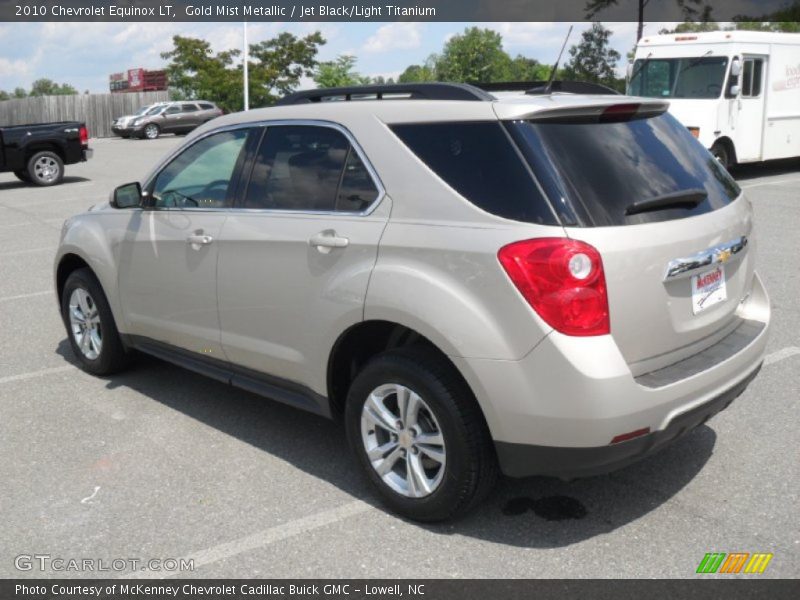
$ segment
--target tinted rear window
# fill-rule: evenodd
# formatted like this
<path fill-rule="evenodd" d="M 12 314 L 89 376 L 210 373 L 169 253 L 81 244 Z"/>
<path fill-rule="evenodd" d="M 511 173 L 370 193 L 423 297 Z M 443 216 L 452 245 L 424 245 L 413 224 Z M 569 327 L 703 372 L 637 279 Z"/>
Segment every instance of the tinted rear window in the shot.
<path fill-rule="evenodd" d="M 426 165 L 459 194 L 483 210 L 498 216 L 520 221 L 550 225 L 558 224 L 549 204 L 539 189 L 514 144 L 499 122 L 451 122 L 445 123 L 394 125 L 392 130 Z"/>
<path fill-rule="evenodd" d="M 662 221 L 699 215 L 724 207 L 739 195 L 740 189 L 733 179 L 714 157 L 670 114 L 655 117 L 608 123 L 542 122 L 514 122 L 507 125 L 540 182 L 562 215 L 562 221 L 587 226 L 610 226 Z M 672 207 L 626 216 L 625 209 L 632 203 L 693 189 L 705 190 L 707 197 L 695 207 Z"/>

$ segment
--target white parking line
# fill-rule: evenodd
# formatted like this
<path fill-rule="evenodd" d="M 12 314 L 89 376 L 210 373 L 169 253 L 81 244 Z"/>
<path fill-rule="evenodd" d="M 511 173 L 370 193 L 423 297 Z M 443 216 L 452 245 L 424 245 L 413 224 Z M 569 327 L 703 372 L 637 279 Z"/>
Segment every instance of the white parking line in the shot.
<path fill-rule="evenodd" d="M 788 183 L 800 182 L 800 178 L 792 178 L 790 179 L 786 179 L 760 182 L 752 184 L 740 184 L 740 187 L 744 189 L 749 189 L 757 187 L 765 186 L 770 185 L 778 185 Z"/>
<path fill-rule="evenodd" d="M 799 354 L 800 354 L 800 347 L 790 346 L 774 352 L 766 356 L 764 360 L 764 366 L 775 363 Z"/>
<path fill-rule="evenodd" d="M 46 291 L 36 292 L 31 293 L 4 297 L 0 297 L 0 302 L 7 302 L 24 299 L 54 294 L 54 290 L 50 290 Z"/>
<path fill-rule="evenodd" d="M 77 369 L 72 365 L 65 365 L 65 366 L 49 368 L 36 371 L 19 374 L 0 378 L 0 385 L 14 382 L 27 380 L 49 375 Z"/>
<path fill-rule="evenodd" d="M 193 560 L 195 568 L 225 559 L 309 532 L 363 513 L 374 507 L 360 500 L 354 500 L 341 506 L 287 522 L 235 540 L 217 545 L 188 555 L 184 558 Z M 152 572 L 140 572 L 132 572 L 120 573 L 117 578 L 159 578 L 177 576 L 181 576 L 181 573 L 156 574 Z"/>

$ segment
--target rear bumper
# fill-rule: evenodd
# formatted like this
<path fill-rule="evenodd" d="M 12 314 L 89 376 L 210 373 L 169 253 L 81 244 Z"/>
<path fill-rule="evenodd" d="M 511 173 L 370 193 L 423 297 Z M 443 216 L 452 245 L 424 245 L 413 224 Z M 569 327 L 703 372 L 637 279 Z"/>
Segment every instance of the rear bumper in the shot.
<path fill-rule="evenodd" d="M 741 381 L 715 398 L 673 419 L 665 429 L 647 434 L 625 442 L 598 447 L 555 447 L 496 442 L 495 447 L 503 472 L 510 477 L 553 476 L 567 479 L 605 474 L 627 466 L 658 451 L 673 441 L 706 422 L 712 417 L 726 408 L 742 393 L 759 372 L 761 363 Z"/>
<path fill-rule="evenodd" d="M 82 152 L 82 161 L 86 161 L 90 160 L 93 156 L 94 150 L 89 148 L 84 148 Z"/>
<path fill-rule="evenodd" d="M 769 301 L 759 277 L 755 276 L 749 298 L 736 309 L 740 326 L 704 350 L 677 363 L 650 373 L 634 376 L 611 335 L 591 337 L 570 337 L 552 331 L 525 357 L 518 361 L 491 360 L 451 357 L 473 390 L 482 408 L 497 448 L 503 471 L 510 475 L 551 475 L 573 477 L 614 470 L 647 454 L 690 427 L 698 414 L 699 422 L 719 411 L 746 387 L 763 361 L 769 329 L 770 315 Z M 610 445 L 615 437 L 648 428 L 651 434 L 622 443 Z"/>

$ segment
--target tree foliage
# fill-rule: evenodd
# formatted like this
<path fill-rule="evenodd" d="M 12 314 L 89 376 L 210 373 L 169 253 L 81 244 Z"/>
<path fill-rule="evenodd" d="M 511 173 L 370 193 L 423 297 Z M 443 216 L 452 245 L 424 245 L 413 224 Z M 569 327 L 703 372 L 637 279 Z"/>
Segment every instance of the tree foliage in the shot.
<path fill-rule="evenodd" d="M 173 39 L 173 49 L 161 54 L 162 58 L 169 61 L 166 69 L 169 77 L 172 99 L 193 98 L 211 100 L 230 112 L 240 110 L 243 106 L 243 71 L 240 50 L 236 49 L 214 53 L 208 41 L 176 35 Z M 272 104 L 278 97 L 296 89 L 302 76 L 311 76 L 316 63 L 318 48 L 326 42 L 318 31 L 302 38 L 286 32 L 274 38 L 250 45 L 248 67 L 250 104 L 257 107 Z"/>
<path fill-rule="evenodd" d="M 455 35 L 447 41 L 441 54 L 436 61 L 436 78 L 440 81 L 475 83 L 505 81 L 510 79 L 513 59 L 502 49 L 502 36 L 493 30 L 470 27 L 461 34 Z"/>
<path fill-rule="evenodd" d="M 595 22 L 590 29 L 583 32 L 581 41 L 569 49 L 570 60 L 565 64 L 562 75 L 564 79 L 597 83 L 618 88 L 620 87 L 616 74 L 616 66 L 620 56 L 619 52 L 610 47 L 609 39 L 612 32 L 599 23 Z"/>
<path fill-rule="evenodd" d="M 40 96 L 74 95 L 79 93 L 77 89 L 68 84 L 58 84 L 50 79 L 42 78 L 33 82 L 30 93 L 28 95 L 33 97 Z"/>
<path fill-rule="evenodd" d="M 710 21 L 711 9 L 710 5 L 704 3 L 705 0 L 674 0 L 677 4 L 681 11 L 685 21 Z M 611 7 L 619 5 L 619 0 L 587 0 L 585 11 L 586 17 L 590 19 L 595 18 L 598 14 Z M 642 38 L 645 18 L 645 9 L 651 0 L 638 0 L 637 4 L 638 8 L 638 20 L 637 41 Z"/>
<path fill-rule="evenodd" d="M 354 56 L 348 55 L 340 55 L 334 61 L 319 62 L 313 74 L 313 78 L 318 87 L 323 88 L 342 87 L 356 85 L 363 85 L 371 83 L 371 79 L 361 75 L 355 71 L 355 67 L 357 60 Z"/>

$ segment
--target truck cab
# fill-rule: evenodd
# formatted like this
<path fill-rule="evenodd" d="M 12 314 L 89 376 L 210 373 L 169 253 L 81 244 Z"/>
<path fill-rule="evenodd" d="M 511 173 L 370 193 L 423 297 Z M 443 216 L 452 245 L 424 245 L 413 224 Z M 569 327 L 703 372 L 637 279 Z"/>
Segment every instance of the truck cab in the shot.
<path fill-rule="evenodd" d="M 667 99 L 670 105 L 669 111 L 682 123 L 727 167 L 742 163 L 800 156 L 800 34 L 741 31 L 702 32 L 648 36 L 640 40 L 629 73 L 628 95 Z"/>

